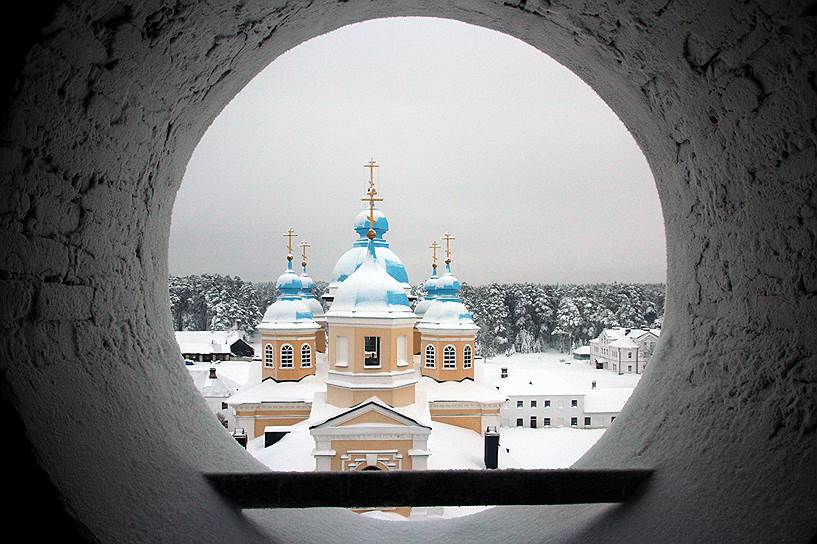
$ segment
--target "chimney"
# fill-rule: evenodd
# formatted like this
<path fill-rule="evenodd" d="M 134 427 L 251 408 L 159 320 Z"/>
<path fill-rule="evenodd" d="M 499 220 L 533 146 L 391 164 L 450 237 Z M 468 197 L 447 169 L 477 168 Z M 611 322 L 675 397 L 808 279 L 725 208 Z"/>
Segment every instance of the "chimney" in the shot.
<path fill-rule="evenodd" d="M 500 435 L 495 426 L 490 426 L 486 429 L 484 441 L 484 461 L 486 469 L 498 469 L 498 457 L 499 439 Z"/>
<path fill-rule="evenodd" d="M 243 447 L 246 449 L 247 445 L 248 437 L 244 429 L 245 428 L 236 428 L 232 434 L 233 438 Z"/>
<path fill-rule="evenodd" d="M 217 379 L 216 370 L 216 368 L 214 367 L 210 367 L 209 370 L 209 379 Z"/>
<path fill-rule="evenodd" d="M 508 368 L 506 367 L 502 367 L 501 369 L 501 373 L 500 377 L 503 378 L 507 378 L 508 376 Z"/>

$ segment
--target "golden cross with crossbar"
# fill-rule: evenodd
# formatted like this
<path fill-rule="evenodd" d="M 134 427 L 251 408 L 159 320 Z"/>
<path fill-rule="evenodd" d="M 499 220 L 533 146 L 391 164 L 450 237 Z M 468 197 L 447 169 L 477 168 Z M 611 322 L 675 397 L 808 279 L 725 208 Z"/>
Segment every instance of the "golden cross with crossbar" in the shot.
<path fill-rule="evenodd" d="M 286 233 L 283 234 L 283 237 L 288 238 L 287 245 L 288 252 L 287 259 L 291 261 L 293 257 L 292 252 L 293 249 L 292 242 L 293 237 L 297 237 L 297 235 L 292 227 L 289 227 Z"/>
<path fill-rule="evenodd" d="M 440 246 L 436 240 L 434 240 L 432 244 L 428 247 L 433 250 L 433 259 L 432 266 L 435 270 L 437 267 L 437 250 Z"/>
<path fill-rule="evenodd" d="M 450 264 L 452 252 L 451 247 L 451 241 L 455 240 L 454 236 L 447 232 L 442 237 L 445 243 L 446 261 L 445 259 L 446 264 Z"/>
<path fill-rule="evenodd" d="M 376 195 L 377 193 L 375 186 L 374 175 L 374 169 L 380 166 L 376 164 L 374 159 L 372 158 L 369 162 L 364 165 L 364 168 L 368 168 L 370 172 L 369 185 L 367 192 Z"/>
<path fill-rule="evenodd" d="M 307 263 L 307 248 L 310 248 L 311 246 L 308 242 L 304 240 L 299 243 L 299 245 L 302 249 L 302 261 L 301 263 L 302 267 L 306 267 Z"/>

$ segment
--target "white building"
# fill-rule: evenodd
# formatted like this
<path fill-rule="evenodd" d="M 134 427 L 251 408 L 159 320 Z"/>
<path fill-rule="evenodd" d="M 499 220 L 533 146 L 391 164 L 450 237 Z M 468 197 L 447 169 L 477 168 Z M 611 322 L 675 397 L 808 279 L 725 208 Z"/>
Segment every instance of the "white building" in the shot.
<path fill-rule="evenodd" d="M 506 427 L 547 428 L 551 427 L 606 428 L 610 426 L 620 412 L 633 390 L 629 387 L 594 389 L 580 389 L 553 378 L 541 383 L 531 380 L 526 381 L 507 378 L 500 381 L 499 389 L 507 398 L 500 411 L 501 426 Z"/>
<path fill-rule="evenodd" d="M 606 369 L 614 371 L 620 374 L 629 373 L 640 374 L 645 370 L 650 361 L 660 334 L 660 329 L 634 329 L 618 327 L 604 329 L 598 337 L 590 341 L 590 362 L 598 369 Z"/>

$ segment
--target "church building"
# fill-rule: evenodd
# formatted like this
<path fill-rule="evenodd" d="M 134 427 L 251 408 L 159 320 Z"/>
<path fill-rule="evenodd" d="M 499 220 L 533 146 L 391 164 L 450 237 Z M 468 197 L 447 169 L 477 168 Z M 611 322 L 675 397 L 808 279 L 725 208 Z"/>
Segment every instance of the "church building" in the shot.
<path fill-rule="evenodd" d="M 281 295 L 267 310 L 258 328 L 262 339 L 262 382 L 235 394 L 228 403 L 236 413 L 236 426 L 243 426 L 251 439 L 267 432 L 301 437 L 281 440 L 289 455 L 311 456 L 316 470 L 350 471 L 367 470 L 412 470 L 433 468 L 434 452 L 429 443 L 435 432 L 445 433 L 452 426 L 483 435 L 489 427 L 499 428 L 499 410 L 504 398 L 492 386 L 475 382 L 474 341 L 478 328 L 459 297 L 460 281 L 452 274 L 452 235 L 445 234 L 445 274 L 436 276 L 437 241 L 433 245 L 432 275 L 426 283 L 426 296 L 412 308 L 413 299 L 405 267 L 384 238 L 390 227 L 386 216 L 375 204 L 382 201 L 374 181 L 375 162 L 370 160 L 366 208 L 355 219 L 353 227 L 357 237 L 352 247 L 340 257 L 323 300 L 330 306 L 326 312 L 314 296 L 314 284 L 306 272 L 306 243 L 301 243 L 303 273 L 299 276 L 292 271 L 292 228 L 287 233 L 287 268 L 276 283 Z M 295 450 L 297 444 L 312 445 L 308 451 Z M 462 453 L 482 457 L 482 450 Z M 327 339 L 323 355 L 322 338 Z"/>

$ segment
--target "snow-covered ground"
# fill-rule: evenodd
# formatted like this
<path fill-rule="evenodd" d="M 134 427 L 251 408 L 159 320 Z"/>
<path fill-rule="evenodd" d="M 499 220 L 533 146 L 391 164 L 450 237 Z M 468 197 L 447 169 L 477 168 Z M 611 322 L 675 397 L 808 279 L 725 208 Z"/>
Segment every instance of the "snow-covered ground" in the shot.
<path fill-rule="evenodd" d="M 613 371 L 596 369 L 586 360 L 574 360 L 572 355 L 551 351 L 543 353 L 519 354 L 487 358 L 487 360 L 477 359 L 475 366 L 478 381 L 484 380 L 495 385 L 501 385 L 500 370 L 504 367 L 508 368 L 509 376 L 506 380 L 540 381 L 544 383 L 552 378 L 575 388 L 579 391 L 590 390 L 592 383 L 595 379 L 598 388 L 632 388 L 636 386 L 641 376 L 640 374 L 624 374 L 620 375 Z"/>

